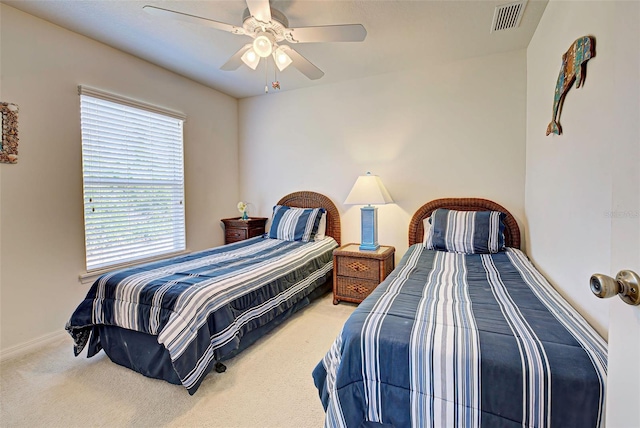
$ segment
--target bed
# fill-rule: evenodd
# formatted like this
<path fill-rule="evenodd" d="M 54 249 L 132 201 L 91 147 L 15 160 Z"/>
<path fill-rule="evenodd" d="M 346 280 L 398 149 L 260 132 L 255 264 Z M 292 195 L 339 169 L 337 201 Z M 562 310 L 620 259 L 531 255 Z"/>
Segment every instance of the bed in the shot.
<path fill-rule="evenodd" d="M 339 246 L 341 237 L 339 211 L 328 197 L 317 193 L 305 191 L 292 193 L 279 200 L 274 210 L 271 229 L 265 235 L 169 259 L 109 272 L 97 279 L 66 325 L 66 329 L 74 339 L 74 351 L 76 356 L 87 346 L 87 357 L 92 357 L 103 349 L 112 361 L 147 376 L 183 386 L 193 395 L 207 374 L 214 368 L 221 373 L 225 368 L 221 362 L 236 355 L 313 300 L 331 289 L 333 249 Z M 318 239 L 323 227 L 325 239 Z"/>
<path fill-rule="evenodd" d="M 409 248 L 396 268 L 352 314 L 329 350 L 313 371 L 313 378 L 326 413 L 325 427 L 564 427 L 599 427 L 603 425 L 607 358 L 605 342 L 589 325 L 549 284 L 519 249 L 520 235 L 517 222 L 505 208 L 491 201 L 472 198 L 449 198 L 429 202 L 416 211 L 409 226 Z M 487 212 L 497 214 L 500 221 L 486 220 L 493 226 L 498 225 L 503 240 L 497 252 L 452 251 L 454 244 L 444 250 L 438 242 L 443 237 L 466 233 L 471 235 L 487 229 L 468 219 L 484 217 Z"/>

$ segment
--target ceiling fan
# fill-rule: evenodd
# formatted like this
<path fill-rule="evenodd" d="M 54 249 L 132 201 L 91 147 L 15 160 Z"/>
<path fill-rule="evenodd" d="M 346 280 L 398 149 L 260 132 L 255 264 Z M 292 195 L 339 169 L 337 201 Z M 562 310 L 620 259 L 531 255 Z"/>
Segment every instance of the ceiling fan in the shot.
<path fill-rule="evenodd" d="M 154 15 L 208 26 L 215 29 L 253 38 L 252 42 L 246 44 L 231 57 L 220 69 L 228 71 L 235 70 L 244 63 L 255 71 L 261 59 L 272 56 L 276 65 L 281 72 L 291 64 L 310 79 L 315 80 L 321 78 L 325 73 L 288 45 L 278 43 L 287 42 L 292 44 L 303 43 L 334 42 L 359 42 L 364 40 L 367 34 L 366 29 L 361 24 L 333 25 L 309 27 L 288 28 L 288 20 L 284 14 L 276 9 L 270 7 L 269 0 L 246 0 L 248 8 L 244 11 L 242 19 L 242 27 L 176 11 L 149 5 L 145 5 L 143 9 L 147 12 Z"/>

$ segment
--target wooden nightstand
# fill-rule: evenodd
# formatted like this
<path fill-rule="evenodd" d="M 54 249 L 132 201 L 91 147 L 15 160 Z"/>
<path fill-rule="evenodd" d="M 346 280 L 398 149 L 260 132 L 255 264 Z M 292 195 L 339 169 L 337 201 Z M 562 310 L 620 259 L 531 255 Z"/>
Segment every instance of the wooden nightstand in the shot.
<path fill-rule="evenodd" d="M 237 217 L 235 218 L 229 218 L 220 220 L 225 224 L 225 244 L 231 243 L 244 240 L 250 238 L 261 235 L 265 233 L 265 225 L 268 218 L 256 217 L 251 217 L 247 220 L 242 220 Z"/>
<path fill-rule="evenodd" d="M 359 249 L 359 244 L 350 243 L 334 250 L 333 257 L 334 262 L 333 281 L 333 303 L 336 304 L 341 301 L 360 303 L 385 279 L 394 268 L 395 264 L 394 258 L 395 248 L 391 246 L 381 246 L 377 251 L 365 251 Z"/>

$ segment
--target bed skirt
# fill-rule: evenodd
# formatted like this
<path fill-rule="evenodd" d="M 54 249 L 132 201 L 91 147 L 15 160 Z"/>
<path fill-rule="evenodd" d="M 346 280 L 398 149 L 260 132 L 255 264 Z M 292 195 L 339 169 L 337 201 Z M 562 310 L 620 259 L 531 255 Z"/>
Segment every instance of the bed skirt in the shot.
<path fill-rule="evenodd" d="M 89 350 L 94 349 L 99 344 L 112 362 L 131 369 L 148 377 L 162 380 L 178 385 L 182 384 L 173 366 L 169 353 L 164 346 L 158 343 L 157 336 L 115 326 L 105 325 L 98 325 L 93 328 L 88 346 Z M 281 324 L 295 313 L 309 305 L 312 301 L 332 290 L 332 280 L 330 272 L 326 281 L 301 300 L 278 315 L 266 325 L 244 331 L 237 348 L 223 356 L 217 361 L 225 361 L 234 357 Z M 207 372 L 211 371 L 215 365 L 215 360 L 208 367 Z"/>

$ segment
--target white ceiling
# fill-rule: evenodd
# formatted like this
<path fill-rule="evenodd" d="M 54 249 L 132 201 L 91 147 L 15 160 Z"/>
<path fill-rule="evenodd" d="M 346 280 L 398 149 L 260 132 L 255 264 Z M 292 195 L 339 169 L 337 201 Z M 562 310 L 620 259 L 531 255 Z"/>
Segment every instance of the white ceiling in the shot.
<path fill-rule="evenodd" d="M 419 67 L 429 64 L 480 56 L 526 48 L 547 4 L 547 0 L 529 0 L 519 28 L 489 33 L 495 7 L 514 0 L 431 1 L 365 0 L 352 1 L 330 0 L 313 1 L 307 0 L 282 1 L 273 0 L 271 6 L 283 12 L 289 20 L 289 27 L 298 27 L 361 23 L 367 29 L 365 42 L 295 44 L 294 48 L 324 72 L 324 77 L 313 82 L 291 66 L 277 76 L 283 90 L 288 90 L 326 84 Z M 243 0 L 1 0 L 6 4 L 131 54 L 237 98 L 264 94 L 265 70 L 262 64 L 254 71 L 243 65 L 236 71 L 218 70 L 236 51 L 251 40 L 248 36 L 235 35 L 203 26 L 157 17 L 144 12 L 142 6 L 149 4 L 240 26 L 246 5 Z M 269 86 L 274 79 L 273 63 L 268 76 Z"/>

